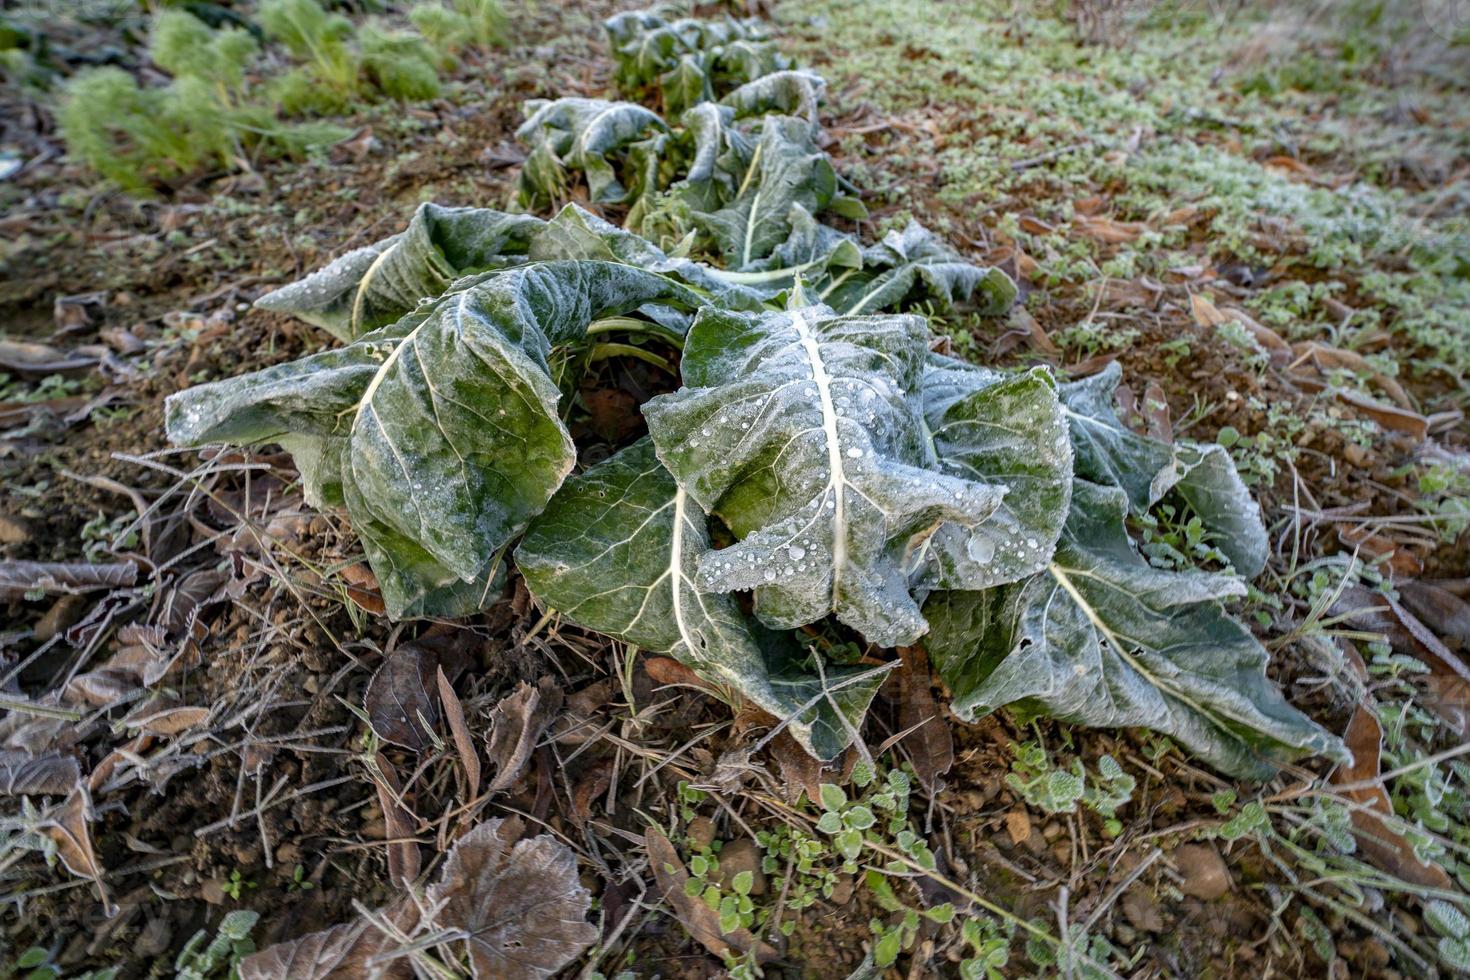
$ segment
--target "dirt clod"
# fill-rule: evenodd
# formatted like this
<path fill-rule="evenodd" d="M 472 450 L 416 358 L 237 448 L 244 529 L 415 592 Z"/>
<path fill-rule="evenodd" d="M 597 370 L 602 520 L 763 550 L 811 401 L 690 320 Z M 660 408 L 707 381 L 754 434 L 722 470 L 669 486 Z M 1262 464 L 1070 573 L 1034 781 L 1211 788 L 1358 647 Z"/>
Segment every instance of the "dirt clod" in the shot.
<path fill-rule="evenodd" d="M 1213 901 L 1227 894 L 1233 886 L 1233 878 L 1223 859 L 1213 846 L 1202 844 L 1189 844 L 1179 847 L 1173 854 L 1174 863 L 1185 880 L 1180 888 L 1184 893 L 1206 901 Z"/>

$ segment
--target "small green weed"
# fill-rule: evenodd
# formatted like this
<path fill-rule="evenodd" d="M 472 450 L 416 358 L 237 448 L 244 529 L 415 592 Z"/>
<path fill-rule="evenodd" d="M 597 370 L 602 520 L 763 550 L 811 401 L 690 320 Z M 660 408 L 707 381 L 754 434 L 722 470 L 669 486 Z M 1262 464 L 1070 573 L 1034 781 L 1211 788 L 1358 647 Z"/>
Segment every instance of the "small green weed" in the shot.
<path fill-rule="evenodd" d="M 257 911 L 237 910 L 225 915 L 218 925 L 214 938 L 210 940 L 208 929 L 201 929 L 184 945 L 175 961 L 176 980 L 218 980 L 236 976 L 239 962 L 255 951 L 255 944 L 249 937 L 259 918 Z"/>

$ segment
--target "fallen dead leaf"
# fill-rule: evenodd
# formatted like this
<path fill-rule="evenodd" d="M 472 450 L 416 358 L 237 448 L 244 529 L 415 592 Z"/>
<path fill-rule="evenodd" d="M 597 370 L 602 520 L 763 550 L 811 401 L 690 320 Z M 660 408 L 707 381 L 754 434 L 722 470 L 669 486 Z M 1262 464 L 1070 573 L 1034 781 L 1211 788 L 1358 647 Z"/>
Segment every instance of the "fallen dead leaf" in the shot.
<path fill-rule="evenodd" d="M 1381 403 L 1358 392 L 1340 389 L 1335 392 L 1336 398 L 1371 419 L 1383 429 L 1407 434 L 1417 442 L 1421 442 L 1428 436 L 1429 420 L 1416 412 Z"/>
<path fill-rule="evenodd" d="M 1006 812 L 1005 819 L 1007 832 L 1013 844 L 1020 844 L 1029 839 L 1033 831 L 1032 823 L 1026 811 L 1022 809 Z"/>
<path fill-rule="evenodd" d="M 432 744 L 432 732 L 440 717 L 440 703 L 434 678 L 441 665 L 439 652 L 422 642 L 401 643 L 392 650 L 370 680 L 364 696 L 364 705 L 374 732 L 382 739 L 420 752 Z"/>
<path fill-rule="evenodd" d="M 1333 784 L 1353 787 L 1342 791 L 1341 795 L 1364 806 L 1353 808 L 1350 817 L 1354 827 L 1354 835 L 1364 856 L 1375 866 L 1406 881 L 1423 887 L 1450 888 L 1451 883 L 1447 873 L 1440 867 L 1418 861 L 1409 842 L 1386 824 L 1382 817 L 1394 814 L 1387 791 L 1380 784 L 1362 785 L 1380 777 L 1382 732 L 1378 720 L 1370 709 L 1361 704 L 1356 707 L 1342 739 L 1353 756 L 1353 763 L 1336 766 L 1330 778 Z"/>
<path fill-rule="evenodd" d="M 1147 230 L 1147 225 L 1135 222 L 1123 222 L 1104 217 L 1083 215 L 1073 221 L 1072 228 L 1078 234 L 1106 244 L 1124 244 L 1133 242 Z"/>
<path fill-rule="evenodd" d="M 240 980 L 410 980 L 415 974 L 407 957 L 392 958 L 371 966 L 370 960 L 392 953 L 400 946 L 395 936 L 382 930 L 366 915 L 348 922 L 269 947 L 242 960 L 238 969 Z M 417 906 L 411 901 L 404 899 L 378 912 L 375 917 L 405 934 L 412 932 L 419 918 Z"/>
<path fill-rule="evenodd" d="M 75 757 L 58 753 L 49 753 L 39 756 L 17 750 L 0 750 L 0 795 L 63 795 L 69 793 L 78 783 L 81 777 L 80 765 Z"/>
<path fill-rule="evenodd" d="M 1290 366 L 1295 374 L 1314 373 L 1325 378 L 1328 373 L 1335 370 L 1341 370 L 1368 377 L 1371 381 L 1393 400 L 1399 408 L 1412 412 L 1413 404 L 1406 391 L 1397 380 L 1381 371 L 1361 354 L 1313 341 L 1303 341 L 1292 346 L 1294 358 Z"/>
<path fill-rule="evenodd" d="M 463 706 L 441 666 L 436 667 L 436 682 L 445 716 L 465 773 L 470 801 L 477 799 L 481 772 L 480 761 L 466 723 Z"/>
<path fill-rule="evenodd" d="M 506 696 L 491 710 L 487 740 L 487 757 L 497 769 L 487 789 L 488 794 L 506 790 L 520 778 L 542 733 L 554 718 L 561 705 L 562 697 L 550 677 L 543 679 L 535 689 L 523 680 L 512 694 Z"/>
<path fill-rule="evenodd" d="M 822 763 L 809 754 L 784 728 L 770 742 L 768 748 L 780 771 L 786 798 L 789 803 L 796 804 L 804 793 L 809 801 L 817 802 L 820 798 Z"/>
<path fill-rule="evenodd" d="M 92 814 L 90 795 L 85 785 L 78 782 L 64 802 L 51 814 L 39 830 L 56 843 L 58 855 L 67 869 L 76 876 L 92 880 L 97 888 L 100 900 L 107 915 L 111 916 L 115 911 L 102 880 L 102 868 L 93 848 L 88 827 Z"/>
<path fill-rule="evenodd" d="M 594 763 L 579 775 L 575 784 L 572 803 L 572 816 L 579 826 L 584 826 L 591 817 L 595 802 L 606 793 L 611 785 L 614 769 L 613 759 L 605 759 Z"/>
<path fill-rule="evenodd" d="M 660 891 L 685 929 L 712 954 L 725 960 L 754 951 L 757 961 L 763 963 L 775 958 L 777 952 L 743 927 L 723 934 L 719 924 L 719 914 L 700 898 L 689 896 L 685 890 L 689 875 L 675 848 L 664 833 L 658 827 L 650 826 L 645 829 L 644 841 L 650 864 Z"/>
<path fill-rule="evenodd" d="M 953 738 L 932 692 L 932 684 L 928 658 L 922 647 L 899 647 L 901 661 L 897 674 L 900 700 L 898 712 L 899 730 L 908 733 L 900 743 L 906 749 L 918 781 L 933 794 L 941 788 L 940 777 L 947 773 L 954 763 Z"/>
<path fill-rule="evenodd" d="M 102 563 L 49 563 L 22 561 L 0 561 L 0 601 L 15 601 L 25 599 L 28 593 L 61 594 L 72 594 L 95 590 L 129 587 L 136 581 L 138 566 L 132 562 Z"/>
<path fill-rule="evenodd" d="M 429 904 L 442 906 L 436 924 L 462 932 L 474 977 L 484 980 L 541 980 L 557 972 L 598 939 L 598 930 L 586 920 L 592 897 L 579 880 L 574 852 L 549 834 L 521 840 L 524 826 L 518 817 L 483 822 L 458 840 L 449 853 L 437 882 L 429 890 Z"/>
<path fill-rule="evenodd" d="M 396 769 L 382 752 L 376 754 L 375 761 L 383 780 L 374 782 L 386 827 L 387 860 L 390 880 L 397 886 L 406 887 L 417 878 L 421 868 L 421 855 L 414 835 L 416 820 L 404 803 L 402 786 Z"/>
<path fill-rule="evenodd" d="M 209 708 L 193 706 L 159 706 L 155 704 L 145 706 L 138 712 L 125 719 L 126 726 L 130 729 L 140 730 L 157 736 L 172 736 L 204 723 L 209 718 Z"/>
<path fill-rule="evenodd" d="M 340 574 L 345 584 L 345 592 L 350 600 L 364 610 L 374 615 L 383 615 L 386 609 L 376 577 L 369 567 L 363 562 L 343 567 Z"/>

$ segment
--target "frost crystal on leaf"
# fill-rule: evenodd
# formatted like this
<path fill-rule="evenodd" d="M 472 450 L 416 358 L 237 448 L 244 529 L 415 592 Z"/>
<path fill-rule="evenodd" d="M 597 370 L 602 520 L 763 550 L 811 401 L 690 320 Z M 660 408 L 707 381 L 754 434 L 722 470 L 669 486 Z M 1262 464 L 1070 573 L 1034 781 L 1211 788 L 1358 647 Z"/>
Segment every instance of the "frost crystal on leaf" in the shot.
<path fill-rule="evenodd" d="M 846 747 L 884 673 L 833 667 L 820 676 L 796 666 L 800 658 L 789 638 L 770 635 L 748 620 L 730 595 L 706 592 L 695 583 L 699 561 L 710 552 L 707 518 L 699 504 L 676 486 L 646 438 L 566 482 L 524 537 L 516 552 L 516 562 L 533 594 L 574 622 L 654 652 L 669 653 L 715 685 L 732 688 L 778 718 L 790 719 L 789 730 L 813 756 L 827 760 Z"/>
<path fill-rule="evenodd" d="M 1013 375 L 993 372 L 932 353 L 927 363 L 923 384 L 927 428 L 937 462 L 946 472 L 1006 488 L 1006 496 L 991 518 L 970 527 L 946 523 L 920 550 L 919 584 L 931 589 L 981 589 L 1020 580 L 1047 567 L 1070 505 L 1072 482 L 1072 452 L 1065 420 L 1051 376 L 1041 368 Z"/>
<path fill-rule="evenodd" d="M 873 642 L 891 646 L 910 643 L 925 631 L 925 623 L 908 591 L 905 563 L 942 522 L 971 527 L 997 510 L 1005 489 L 927 468 L 921 386 L 929 333 L 923 319 L 913 316 L 838 317 L 825 307 L 806 308 L 752 316 L 704 308 L 689 331 L 683 359 L 684 389 L 646 402 L 644 412 L 660 459 L 694 500 L 722 518 L 739 541 L 701 560 L 699 585 L 720 592 L 755 589 L 757 616 L 775 628 L 796 628 L 832 613 Z"/>
<path fill-rule="evenodd" d="M 1266 777 L 1280 763 L 1313 753 L 1344 759 L 1342 743 L 1291 706 L 1265 675 L 1268 653 L 1245 627 L 1225 613 L 1218 600 L 1244 595 L 1244 585 L 1234 576 L 1155 569 L 1135 553 L 1123 523 L 1128 504 L 1122 491 L 1077 480 L 1070 515 L 1048 571 L 1018 584 L 977 592 L 937 592 L 924 606 L 934 629 L 924 643 L 942 677 L 954 693 L 953 711 L 968 720 L 1006 705 L 1076 724 L 1100 727 L 1143 727 L 1166 733 L 1225 773 Z"/>
<path fill-rule="evenodd" d="M 1076 458 L 1076 476 L 1125 490 L 1133 513 L 1144 513 L 1172 489 L 1176 489 L 1218 538 L 1218 548 L 1244 577 L 1253 578 L 1264 569 L 1270 546 L 1258 506 L 1241 480 L 1227 451 L 1219 445 L 1184 442 L 1171 444 L 1131 431 L 1117 416 L 1112 400 L 1122 372 L 1116 361 L 1095 376 L 1063 385 L 1059 391 L 1068 416 Z"/>

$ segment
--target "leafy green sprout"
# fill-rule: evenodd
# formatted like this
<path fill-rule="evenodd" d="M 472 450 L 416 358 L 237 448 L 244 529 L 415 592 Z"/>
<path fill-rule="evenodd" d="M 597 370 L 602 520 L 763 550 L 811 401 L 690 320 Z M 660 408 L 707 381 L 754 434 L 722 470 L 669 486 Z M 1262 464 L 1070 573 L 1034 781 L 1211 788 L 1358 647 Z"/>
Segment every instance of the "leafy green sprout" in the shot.
<path fill-rule="evenodd" d="M 252 890 L 258 887 L 257 883 L 244 878 L 239 869 L 233 869 L 229 879 L 221 884 L 221 890 L 235 900 L 239 901 L 245 891 Z"/>
<path fill-rule="evenodd" d="M 259 919 L 259 913 L 247 910 L 235 910 L 225 915 L 218 925 L 214 938 L 210 939 L 208 929 L 202 929 L 195 933 L 180 951 L 175 961 L 176 980 L 223 980 L 237 976 L 237 969 L 241 961 L 255 951 L 255 944 L 249 937 Z"/>
<path fill-rule="evenodd" d="M 1079 803 L 1103 817 L 1105 834 L 1115 838 L 1122 830 L 1122 824 L 1116 817 L 1117 810 L 1129 802 L 1136 787 L 1136 778 L 1125 772 L 1112 756 L 1103 754 L 1097 762 L 1097 773 L 1090 776 L 1081 759 L 1075 759 L 1067 769 L 1055 767 L 1044 748 L 1036 741 L 1012 744 L 1014 759 L 1006 783 L 1027 805 L 1049 814 L 1074 813 Z"/>
<path fill-rule="evenodd" d="M 298 863 L 294 866 L 292 876 L 287 885 L 287 892 L 306 891 L 315 888 L 315 883 L 306 878 L 304 866 Z"/>

